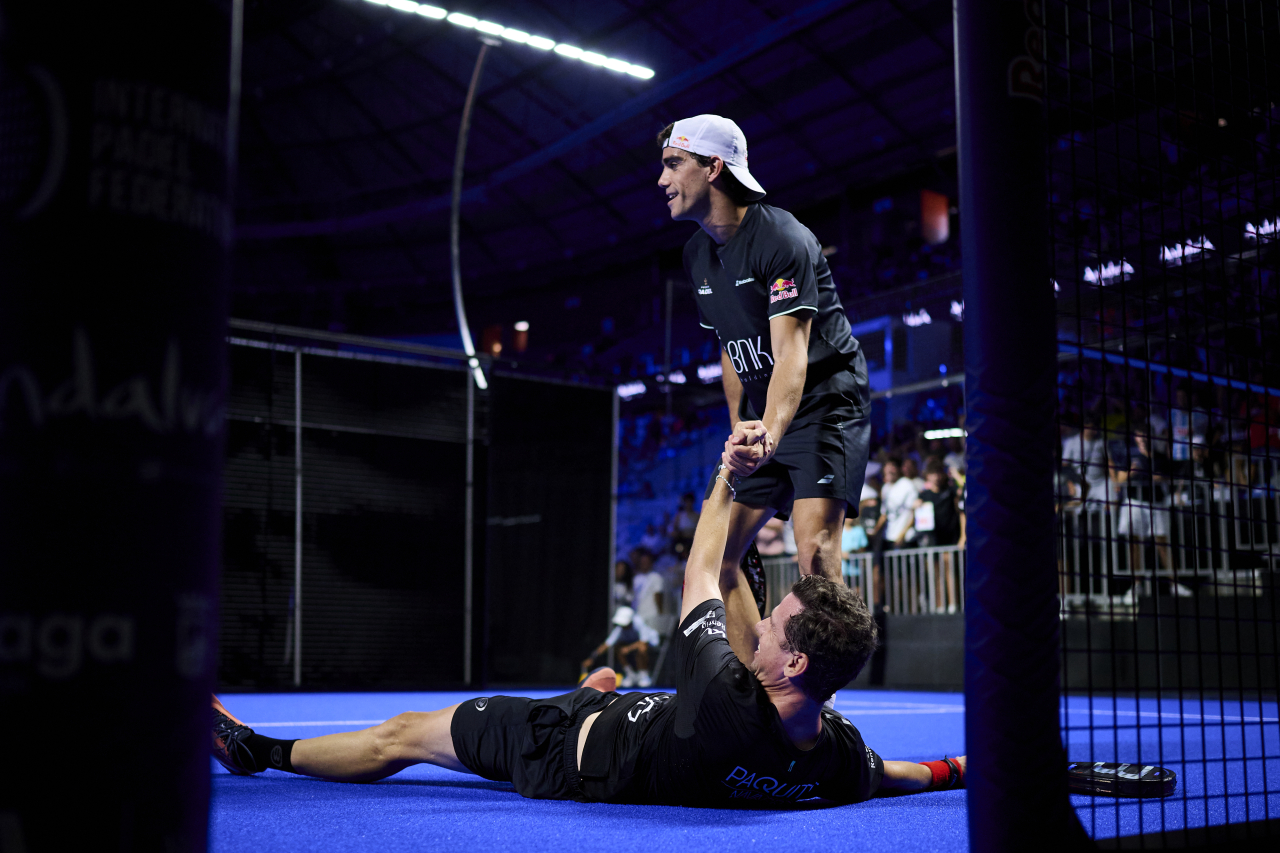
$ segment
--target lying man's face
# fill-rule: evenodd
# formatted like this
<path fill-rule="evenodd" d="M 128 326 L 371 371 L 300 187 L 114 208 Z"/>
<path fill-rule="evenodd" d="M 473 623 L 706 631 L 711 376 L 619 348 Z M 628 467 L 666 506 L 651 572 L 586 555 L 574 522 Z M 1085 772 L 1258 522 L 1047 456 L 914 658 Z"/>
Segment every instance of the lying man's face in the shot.
<path fill-rule="evenodd" d="M 758 638 L 758 646 L 752 662 L 752 669 L 763 684 L 777 684 L 790 677 L 786 671 L 789 664 L 793 664 L 798 653 L 786 647 L 785 629 L 790 618 L 803 610 L 803 606 L 794 594 L 788 594 L 773 610 L 771 614 L 756 624 L 755 631 Z"/>

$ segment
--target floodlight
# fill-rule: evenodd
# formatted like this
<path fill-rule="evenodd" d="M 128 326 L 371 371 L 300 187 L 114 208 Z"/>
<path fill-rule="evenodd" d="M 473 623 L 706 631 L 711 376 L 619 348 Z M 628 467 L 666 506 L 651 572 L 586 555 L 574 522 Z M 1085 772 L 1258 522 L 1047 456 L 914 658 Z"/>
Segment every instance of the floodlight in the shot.
<path fill-rule="evenodd" d="M 457 26 L 476 30 L 490 36 L 498 37 L 513 43 L 522 44 L 540 50 L 552 50 L 569 59 L 574 59 L 646 80 L 655 77 L 655 72 L 651 69 L 568 44 L 558 44 L 552 39 L 534 35 L 490 21 L 480 19 L 462 12 L 449 12 L 445 9 L 408 0 L 365 0 L 371 3 L 421 15 L 436 20 L 444 19 Z"/>

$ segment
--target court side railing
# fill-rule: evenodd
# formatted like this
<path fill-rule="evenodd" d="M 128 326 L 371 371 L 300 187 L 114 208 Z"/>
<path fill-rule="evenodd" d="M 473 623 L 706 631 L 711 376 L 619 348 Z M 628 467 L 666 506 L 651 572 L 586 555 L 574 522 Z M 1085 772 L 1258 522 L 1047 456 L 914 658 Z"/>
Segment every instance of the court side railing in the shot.
<path fill-rule="evenodd" d="M 1068 503 L 1059 513 L 1059 538 L 1060 594 L 1067 605 L 1135 604 L 1136 595 L 1189 595 L 1206 586 L 1214 595 L 1257 597 L 1265 587 L 1265 576 L 1280 560 L 1280 493 L 1273 489 L 1250 487 L 1229 487 L 1197 483 L 1194 489 L 1180 489 L 1164 501 L 1153 504 L 1119 499 L 1108 502 Z M 1236 561 L 1252 552 L 1253 556 L 1243 566 Z"/>
<path fill-rule="evenodd" d="M 873 552 L 861 552 L 850 555 L 848 571 L 844 575 L 845 581 L 869 603 L 873 602 L 887 613 L 925 615 L 964 612 L 965 550 L 957 546 L 896 549 L 881 554 L 878 566 Z M 763 558 L 766 578 L 767 606 L 770 610 L 786 595 L 799 576 L 799 566 L 790 555 Z"/>

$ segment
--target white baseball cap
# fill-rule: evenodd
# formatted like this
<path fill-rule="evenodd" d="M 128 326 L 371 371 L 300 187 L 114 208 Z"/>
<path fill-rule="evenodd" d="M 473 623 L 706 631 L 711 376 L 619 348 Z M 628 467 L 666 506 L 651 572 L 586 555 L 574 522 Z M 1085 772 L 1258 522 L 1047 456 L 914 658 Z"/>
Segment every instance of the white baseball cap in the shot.
<path fill-rule="evenodd" d="M 736 123 L 729 119 L 716 115 L 704 114 L 674 122 L 670 137 L 664 143 L 664 147 L 673 147 L 705 156 L 719 156 L 737 180 L 754 194 L 756 199 L 764 196 L 766 192 L 748 170 L 746 137 Z"/>
<path fill-rule="evenodd" d="M 621 606 L 616 611 L 613 618 L 613 624 L 621 626 L 625 626 L 631 623 L 634 618 L 634 610 L 628 606 Z"/>

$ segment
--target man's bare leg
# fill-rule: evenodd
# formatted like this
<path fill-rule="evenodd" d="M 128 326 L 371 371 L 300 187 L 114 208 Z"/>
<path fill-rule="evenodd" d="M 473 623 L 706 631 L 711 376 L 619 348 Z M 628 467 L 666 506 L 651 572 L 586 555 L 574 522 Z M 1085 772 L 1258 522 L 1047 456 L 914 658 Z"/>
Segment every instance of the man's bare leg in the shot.
<path fill-rule="evenodd" d="M 846 507 L 846 501 L 827 498 L 808 498 L 795 500 L 791 515 L 798 552 L 801 574 L 819 574 L 834 582 L 842 582 L 840 546 Z"/>
<path fill-rule="evenodd" d="M 451 733 L 451 722 L 458 704 L 438 711 L 403 713 L 375 727 L 355 732 L 339 733 L 295 741 L 292 749 L 291 762 L 295 772 L 336 781 L 357 782 L 375 781 L 392 775 L 412 765 L 425 763 L 461 772 L 471 772 L 456 758 Z"/>
<path fill-rule="evenodd" d="M 768 520 L 776 514 L 776 509 L 765 507 L 754 507 L 734 502 L 731 511 L 725 550 L 722 561 L 719 586 L 726 612 L 726 626 L 727 638 L 734 652 L 744 664 L 749 664 L 754 657 L 758 640 L 753 628 L 762 618 L 740 564 L 750 544 Z"/>

